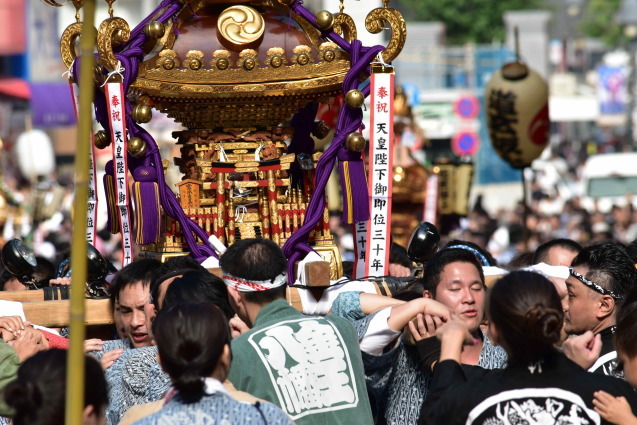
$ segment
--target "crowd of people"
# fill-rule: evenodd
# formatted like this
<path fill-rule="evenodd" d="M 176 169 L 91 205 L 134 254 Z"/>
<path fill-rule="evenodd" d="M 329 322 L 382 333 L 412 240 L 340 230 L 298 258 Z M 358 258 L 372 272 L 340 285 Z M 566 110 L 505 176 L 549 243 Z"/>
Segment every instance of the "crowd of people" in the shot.
<path fill-rule="evenodd" d="M 390 297 L 354 288 L 351 283 L 335 282 L 340 287 L 327 315 L 307 315 L 293 307 L 288 298 L 290 276 L 286 276 L 287 260 L 278 246 L 267 239 L 246 239 L 235 242 L 220 258 L 221 277 L 214 275 L 189 257 L 172 257 L 164 263 L 151 259 L 139 259 L 124 267 L 110 284 L 110 300 L 115 324 L 112 339 L 86 339 L 84 346 L 87 355 L 84 424 L 325 424 L 637 424 L 637 293 L 634 250 L 618 242 L 608 241 L 582 246 L 571 239 L 555 239 L 540 245 L 522 267 L 491 274 L 498 262 L 487 250 L 467 240 L 448 241 L 424 266 L 423 278 L 403 279 L 405 284 Z M 0 414 L 4 423 L 45 425 L 64 423 L 66 352 L 60 339 L 14 316 L 0 318 L 0 389 Z"/>

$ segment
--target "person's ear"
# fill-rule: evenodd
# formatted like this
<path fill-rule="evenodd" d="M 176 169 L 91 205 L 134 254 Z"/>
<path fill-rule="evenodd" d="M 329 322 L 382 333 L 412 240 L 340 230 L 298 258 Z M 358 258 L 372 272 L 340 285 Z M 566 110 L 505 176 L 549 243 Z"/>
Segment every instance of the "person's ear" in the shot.
<path fill-rule="evenodd" d="M 612 314 L 615 310 L 616 305 L 614 300 L 611 296 L 607 295 L 603 295 L 600 300 L 598 305 L 597 318 L 602 319 Z"/>
<path fill-rule="evenodd" d="M 228 286 L 228 293 L 231 300 L 232 301 L 233 301 L 235 306 L 240 306 L 244 303 L 239 291 L 236 288 Z"/>
<path fill-rule="evenodd" d="M 428 298 L 433 299 L 433 297 L 429 290 L 424 290 L 423 293 L 423 298 Z"/>
<path fill-rule="evenodd" d="M 99 414 L 95 409 L 93 405 L 88 405 L 84 408 L 83 413 L 83 425 L 96 425 L 100 423 L 99 419 Z"/>
<path fill-rule="evenodd" d="M 232 357 L 231 353 L 231 349 L 229 344 L 225 344 L 224 347 L 222 354 L 219 361 L 222 366 L 225 372 L 226 379 L 228 375 L 230 370 Z"/>
<path fill-rule="evenodd" d="M 222 382 L 226 380 L 229 374 L 231 365 L 231 361 L 232 357 L 230 345 L 226 343 L 223 348 L 222 352 L 216 365 L 212 376 Z"/>

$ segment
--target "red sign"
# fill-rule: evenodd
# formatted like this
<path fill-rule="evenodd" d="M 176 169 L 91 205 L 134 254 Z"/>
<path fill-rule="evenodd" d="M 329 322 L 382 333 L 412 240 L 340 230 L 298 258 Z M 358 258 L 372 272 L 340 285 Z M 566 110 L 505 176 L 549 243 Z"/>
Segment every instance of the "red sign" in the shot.
<path fill-rule="evenodd" d="M 458 133 L 453 137 L 451 147 L 452 145 L 452 150 L 457 156 L 473 155 L 476 153 L 479 147 L 479 136 L 475 132 L 469 131 L 463 131 Z"/>
<path fill-rule="evenodd" d="M 472 95 L 464 95 L 454 102 L 454 112 L 462 118 L 467 119 L 475 119 L 479 112 L 479 108 L 480 108 L 478 99 Z"/>
<path fill-rule="evenodd" d="M 0 56 L 8 55 L 21 54 L 26 51 L 26 33 L 25 24 L 26 20 L 25 9 L 25 4 L 24 0 L 2 0 L 0 3 Z M 46 7 L 44 4 L 42 7 Z"/>

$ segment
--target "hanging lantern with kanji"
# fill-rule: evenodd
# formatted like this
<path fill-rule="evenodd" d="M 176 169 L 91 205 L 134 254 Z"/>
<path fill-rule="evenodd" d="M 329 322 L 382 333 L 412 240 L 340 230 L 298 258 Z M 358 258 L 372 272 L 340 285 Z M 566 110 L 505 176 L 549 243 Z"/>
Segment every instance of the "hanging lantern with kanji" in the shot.
<path fill-rule="evenodd" d="M 487 85 L 485 98 L 487 121 L 491 141 L 496 152 L 514 168 L 524 168 L 540 155 L 548 143 L 550 126 L 548 100 L 548 86 L 542 77 L 523 63 L 516 61 L 504 65 L 500 70 L 496 71 Z"/>

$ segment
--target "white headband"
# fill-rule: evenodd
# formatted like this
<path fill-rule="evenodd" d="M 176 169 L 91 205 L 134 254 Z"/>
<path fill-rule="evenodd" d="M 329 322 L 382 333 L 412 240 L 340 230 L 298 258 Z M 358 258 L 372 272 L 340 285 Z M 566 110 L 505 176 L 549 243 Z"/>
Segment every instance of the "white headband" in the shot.
<path fill-rule="evenodd" d="M 241 292 L 252 292 L 263 291 L 279 287 L 287 283 L 287 277 L 285 271 L 283 273 L 270 280 L 259 281 L 243 279 L 226 274 L 222 276 L 224 282 L 227 286 L 232 287 Z"/>

